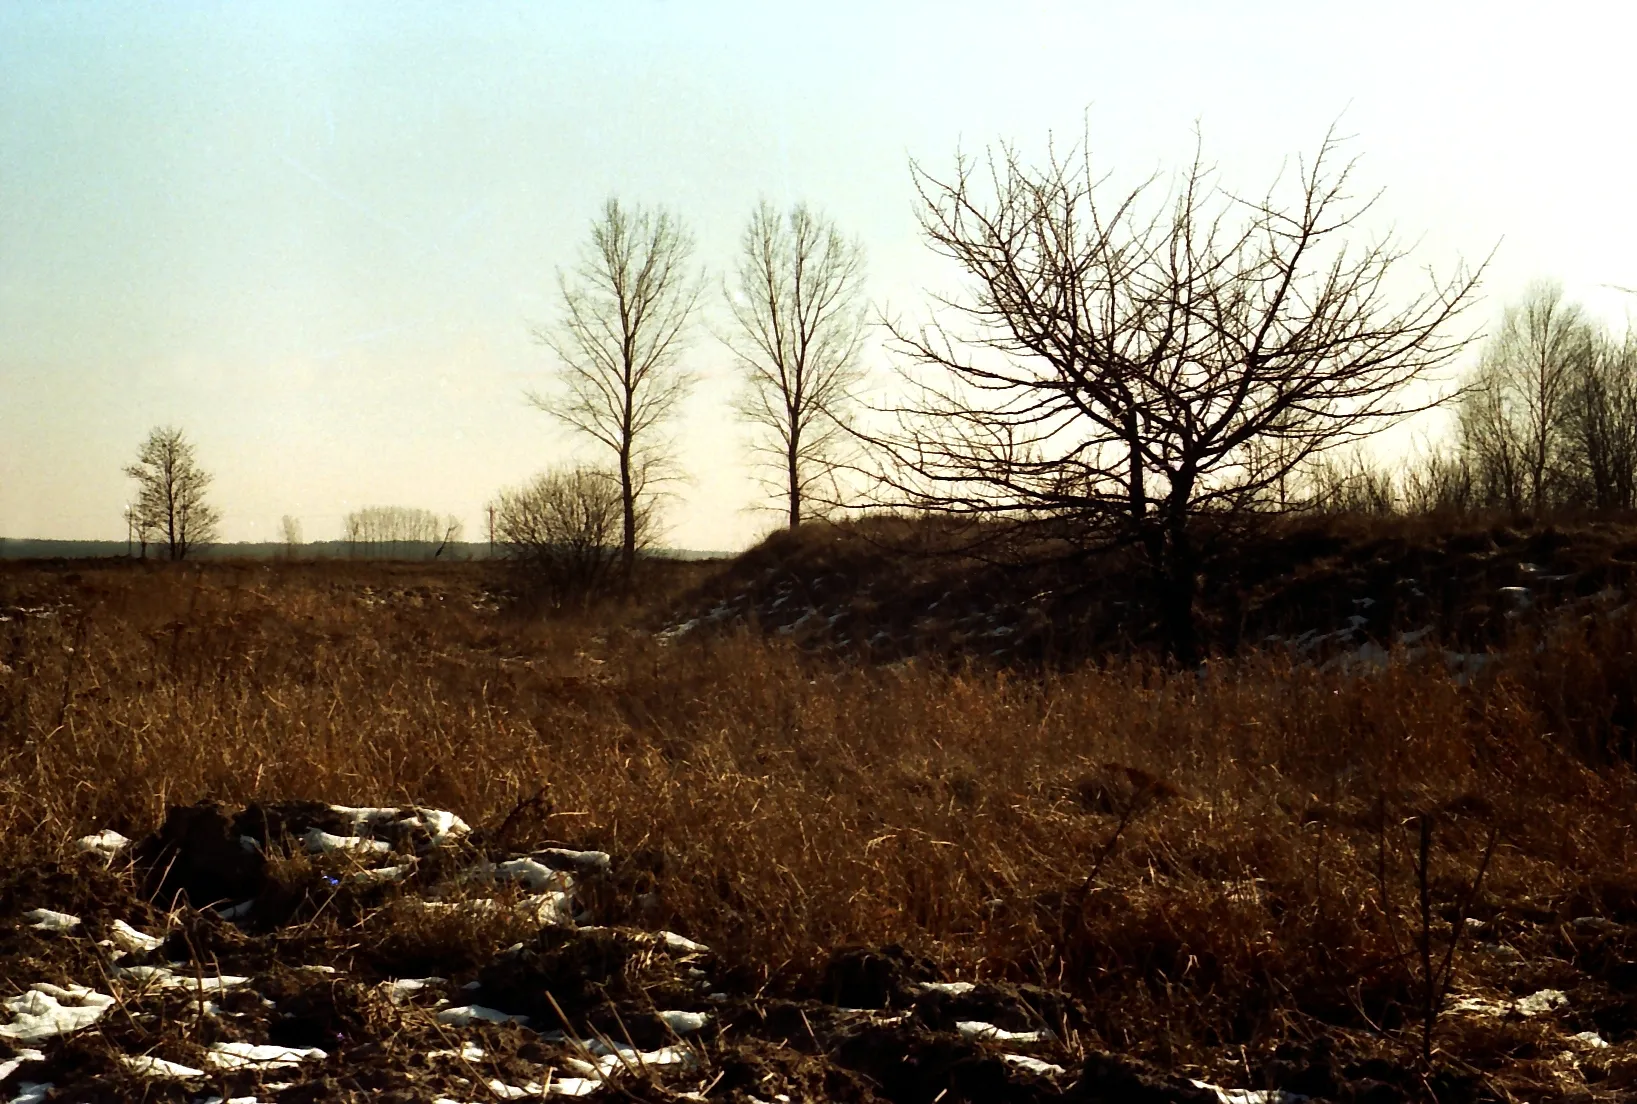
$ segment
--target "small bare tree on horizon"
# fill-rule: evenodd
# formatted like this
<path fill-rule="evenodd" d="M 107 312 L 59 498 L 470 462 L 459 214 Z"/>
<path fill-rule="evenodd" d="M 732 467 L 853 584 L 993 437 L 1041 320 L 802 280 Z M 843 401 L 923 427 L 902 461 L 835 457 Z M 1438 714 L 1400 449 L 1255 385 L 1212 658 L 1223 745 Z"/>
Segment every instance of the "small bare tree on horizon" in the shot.
<path fill-rule="evenodd" d="M 299 546 L 303 543 L 301 521 L 292 515 L 283 515 L 280 524 L 280 536 L 281 542 L 284 546 L 284 554 L 286 558 L 292 559 L 296 557 Z"/>
<path fill-rule="evenodd" d="M 194 447 L 181 430 L 170 426 L 154 428 L 139 449 L 137 460 L 123 471 L 138 482 L 138 494 L 131 513 L 138 534 L 154 534 L 165 547 L 167 558 L 177 562 L 216 539 L 220 516 L 204 497 L 213 478 L 197 465 Z"/>
<path fill-rule="evenodd" d="M 703 277 L 689 271 L 694 241 L 677 217 L 668 211 L 626 207 L 611 197 L 591 227 L 591 239 L 573 276 L 558 272 L 561 313 L 555 324 L 533 331 L 536 339 L 550 348 L 560 361 L 560 391 L 527 393 L 531 404 L 612 450 L 621 494 L 622 529 L 619 561 L 627 573 L 634 565 L 641 521 L 654 484 L 664 477 L 669 459 L 661 431 L 690 389 L 694 378 L 679 365 L 687 325 L 703 291 Z"/>
<path fill-rule="evenodd" d="M 1472 301 L 1480 272 L 1459 271 L 1401 299 L 1396 287 L 1406 251 L 1389 239 L 1348 240 L 1374 201 L 1351 196 L 1352 162 L 1337 165 L 1339 141 L 1331 134 L 1297 172 L 1258 197 L 1243 198 L 1223 189 L 1198 154 L 1160 197 L 1152 179 L 1115 194 L 1084 148 L 1034 169 L 1006 146 L 980 165 L 959 157 L 953 176 L 940 179 L 915 166 L 924 237 L 970 279 L 972 298 L 940 301 L 946 313 L 919 327 L 892 326 L 909 395 L 881 413 L 896 423 L 871 436 L 879 499 L 938 513 L 1040 520 L 1076 541 L 1115 541 L 1136 547 L 1149 562 L 1172 654 L 1188 662 L 1197 656 L 1195 612 L 1199 564 L 1191 523 L 1202 514 L 1240 514 L 1313 458 L 1441 401 L 1404 390 L 1448 363 L 1471 339 L 1447 329 Z"/>
<path fill-rule="evenodd" d="M 839 446 L 847 440 L 853 394 L 864 375 L 858 361 L 865 325 L 862 291 L 864 263 L 862 246 L 843 237 L 834 223 L 800 203 L 783 216 L 763 200 L 744 229 L 734 284 L 723 289 L 736 329 L 721 338 L 741 365 L 745 386 L 736 403 L 737 412 L 759 432 L 753 451 L 780 475 L 774 483 L 787 502 L 788 528 L 796 528 L 804 518 L 816 483 L 831 477 Z"/>

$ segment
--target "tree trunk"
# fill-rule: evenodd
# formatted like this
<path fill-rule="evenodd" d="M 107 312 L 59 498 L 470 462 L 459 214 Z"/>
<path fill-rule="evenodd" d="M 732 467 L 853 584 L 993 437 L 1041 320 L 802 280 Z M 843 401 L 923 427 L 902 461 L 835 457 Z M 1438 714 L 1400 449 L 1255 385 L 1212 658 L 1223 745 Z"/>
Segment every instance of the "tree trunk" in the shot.
<path fill-rule="evenodd" d="M 1166 502 L 1163 533 L 1161 537 L 1162 561 L 1156 574 L 1160 590 L 1159 604 L 1169 655 L 1182 666 L 1194 666 L 1202 659 L 1196 611 L 1198 566 L 1189 526 L 1189 509 L 1194 479 L 1190 476 L 1173 477 L 1171 492 Z"/>
<path fill-rule="evenodd" d="M 1185 519 L 1174 526 L 1167 540 L 1168 550 L 1166 569 L 1162 577 L 1162 608 L 1169 654 L 1182 666 L 1193 667 L 1202 659 L 1196 610 L 1197 592 L 1197 566 Z"/>
<path fill-rule="evenodd" d="M 1130 449 L 1128 490 L 1130 515 L 1134 526 L 1141 527 L 1146 513 L 1146 501 L 1140 439 L 1138 435 L 1137 417 L 1135 411 L 1131 411 L 1125 417 L 1124 430 Z"/>
<path fill-rule="evenodd" d="M 621 560 L 622 567 L 628 577 L 634 567 L 635 555 L 636 527 L 635 492 L 631 470 L 632 460 L 629 447 L 621 450 L 620 457 L 620 471 L 623 515 Z"/>
<path fill-rule="evenodd" d="M 789 507 L 788 528 L 793 530 L 800 526 L 802 505 L 798 466 L 798 444 L 796 436 L 792 432 L 787 457 L 787 464 Z"/>

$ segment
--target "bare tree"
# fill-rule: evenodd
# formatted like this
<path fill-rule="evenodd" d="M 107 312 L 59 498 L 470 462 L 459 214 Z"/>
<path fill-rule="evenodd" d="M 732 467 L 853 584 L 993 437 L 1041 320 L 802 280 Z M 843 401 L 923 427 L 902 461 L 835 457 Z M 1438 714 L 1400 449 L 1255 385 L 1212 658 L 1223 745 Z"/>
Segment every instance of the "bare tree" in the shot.
<path fill-rule="evenodd" d="M 620 565 L 624 499 L 616 473 L 592 468 L 575 468 L 541 473 L 523 486 L 502 491 L 493 505 L 494 531 L 502 554 L 519 568 L 523 587 L 556 607 L 589 602 L 606 593 Z M 643 517 L 639 512 L 637 539 L 641 547 Z"/>
<path fill-rule="evenodd" d="M 797 528 L 816 483 L 832 476 L 839 444 L 846 441 L 853 393 L 864 375 L 858 361 L 864 329 L 862 246 L 843 237 L 831 221 L 798 204 L 784 217 L 763 201 L 744 230 L 735 282 L 725 294 L 737 328 L 724 339 L 743 369 L 745 388 L 737 403 L 738 412 L 758 430 L 757 455 L 779 472 L 778 486 L 786 501 L 789 528 Z"/>
<path fill-rule="evenodd" d="M 688 270 L 694 241 L 674 215 L 664 211 L 629 210 L 611 197 L 591 229 L 591 241 L 572 277 L 558 273 L 562 312 L 555 326 L 535 331 L 535 338 L 550 347 L 560 361 L 560 391 L 548 394 L 530 392 L 530 401 L 568 426 L 593 438 L 614 452 L 622 502 L 621 564 L 629 572 L 635 561 L 640 518 L 653 483 L 662 476 L 668 459 L 660 433 L 694 381 L 678 364 L 688 321 L 698 302 L 704 282 Z"/>
<path fill-rule="evenodd" d="M 1572 443 L 1570 424 L 1576 389 L 1589 377 L 1594 364 L 1596 330 L 1578 305 L 1566 302 L 1560 286 L 1550 283 L 1534 284 L 1521 303 L 1506 310 L 1501 327 L 1486 344 L 1483 359 L 1462 402 L 1460 426 L 1463 448 L 1472 458 L 1491 503 L 1515 511 L 1540 511 L 1567 495 Z"/>
<path fill-rule="evenodd" d="M 167 558 L 179 561 L 216 538 L 220 516 L 205 498 L 212 477 L 197 465 L 194 449 L 181 430 L 173 427 L 156 427 L 141 445 L 136 462 L 123 470 L 138 483 L 138 495 L 133 507 L 135 528 L 144 538 L 144 553 L 147 534 L 154 533 L 165 546 Z"/>
<path fill-rule="evenodd" d="M 1308 507 L 1322 513 L 1349 515 L 1384 516 L 1396 513 L 1400 502 L 1398 482 L 1393 473 L 1360 447 L 1341 454 L 1320 454 L 1303 474 Z"/>
<path fill-rule="evenodd" d="M 1637 333 L 1629 329 L 1621 342 L 1600 335 L 1591 356 L 1587 358 L 1571 399 L 1568 430 L 1580 494 L 1585 504 L 1597 509 L 1631 510 L 1637 503 Z"/>
<path fill-rule="evenodd" d="M 284 554 L 286 558 L 292 559 L 296 557 L 299 546 L 303 543 L 301 523 L 299 519 L 291 515 L 285 515 L 281 517 L 280 528 L 280 539 L 284 546 Z"/>
<path fill-rule="evenodd" d="M 1480 377 L 1470 381 L 1458 408 L 1458 450 L 1461 462 L 1472 474 L 1476 501 L 1485 506 L 1503 508 L 1515 514 L 1523 510 L 1526 496 L 1525 447 L 1517 436 L 1507 393 L 1494 378 Z"/>
<path fill-rule="evenodd" d="M 1406 461 L 1401 478 L 1401 502 L 1403 511 L 1413 515 L 1462 514 L 1471 512 L 1480 503 L 1480 489 L 1469 455 L 1458 449 L 1426 448 L 1421 454 Z"/>
<path fill-rule="evenodd" d="M 1470 339 L 1446 331 L 1474 295 L 1478 274 L 1462 271 L 1403 301 L 1393 300 L 1406 250 L 1383 238 L 1356 244 L 1349 237 L 1373 202 L 1350 196 L 1353 163 L 1338 164 L 1338 141 L 1328 134 L 1314 157 L 1259 198 L 1244 199 L 1223 191 L 1198 155 L 1161 198 L 1153 180 L 1113 195 L 1084 152 L 1033 169 L 1005 146 L 981 167 L 961 157 L 951 178 L 938 179 L 916 165 L 923 230 L 932 247 L 962 268 L 974 292 L 968 301 L 941 300 L 941 315 L 916 330 L 892 324 L 909 397 L 885 412 L 895 424 L 873 435 L 882 496 L 927 510 L 1045 520 L 1084 539 L 1130 541 L 1143 550 L 1154 571 L 1173 652 L 1186 659 L 1196 654 L 1197 559 L 1189 522 L 1203 512 L 1242 510 L 1312 457 L 1436 403 L 1438 396 L 1406 394 L 1405 387 L 1446 365 Z"/>

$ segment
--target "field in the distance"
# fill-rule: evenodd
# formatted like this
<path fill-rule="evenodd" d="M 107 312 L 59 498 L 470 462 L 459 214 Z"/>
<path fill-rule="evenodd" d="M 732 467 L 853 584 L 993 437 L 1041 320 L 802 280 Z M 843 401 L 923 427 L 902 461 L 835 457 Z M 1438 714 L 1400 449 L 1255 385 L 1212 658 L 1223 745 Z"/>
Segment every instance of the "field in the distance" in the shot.
<path fill-rule="evenodd" d="M 405 899 L 449 894 L 450 862 L 426 857 L 406 882 L 360 884 L 270 829 L 255 919 L 241 931 L 177 902 L 154 845 L 105 873 L 71 841 L 109 827 L 141 842 L 173 808 L 213 799 L 227 816 L 305 802 L 449 809 L 475 829 L 460 845 L 472 863 L 562 848 L 608 852 L 610 872 L 580 879 L 577 906 L 617 931 L 675 931 L 710 948 L 711 1026 L 690 1035 L 687 1073 L 632 1071 L 602 1091 L 660 1100 L 690 1090 L 714 1099 L 1228 1100 L 1189 1081 L 1348 1100 L 1623 1099 L 1637 1088 L 1637 881 L 1631 827 L 1637 785 L 1616 754 L 1633 725 L 1632 612 L 1540 622 L 1475 673 L 1450 670 L 1435 653 L 1361 672 L 1250 652 L 1181 672 L 1135 657 L 1043 671 L 925 660 L 870 663 L 743 627 L 657 640 L 651 610 L 623 609 L 588 619 L 527 619 L 497 607 L 483 565 L 228 564 L 178 568 L 88 563 L 0 565 L 0 840 L 0 971 L 15 993 L 37 981 L 121 991 L 115 964 L 88 939 L 36 930 L 22 916 L 40 906 L 81 916 L 88 932 L 119 918 L 170 942 L 160 956 L 210 974 L 234 947 L 276 1025 L 317 999 L 289 978 L 295 965 L 335 967 L 322 984 L 361 1007 L 321 1064 L 246 1082 L 263 1099 L 499 1099 L 468 1059 L 448 1071 L 380 1041 L 417 1037 L 405 1004 L 365 999 L 388 978 L 434 974 L 500 998 L 493 956 L 519 938 L 559 955 L 564 937 L 518 930 L 515 917 L 437 931 Z M 109 1055 L 139 1046 L 188 1068 L 213 1035 L 201 1002 L 158 1012 L 129 1008 L 44 1049 L 46 1067 L 20 1066 L 1 1087 L 95 1076 L 98 1093 L 114 1092 Z M 553 1062 L 518 1026 L 477 1025 L 465 1033 L 511 1064 L 494 1074 L 509 1087 Z M 630 954 L 576 979 L 629 1015 L 653 961 Z M 991 982 L 989 1015 L 960 1014 L 928 980 Z M 201 1099 L 200 1081 L 131 1078 L 130 1099 Z M 573 1032 L 617 1032 L 590 997 L 559 1012 Z M 956 1029 L 962 1018 L 1052 1034 L 1008 1045 Z M 687 564 L 665 600 L 715 569 Z M 1421 1055 L 1428 1000 L 1436 1007 L 1430 1064 Z M 1002 1050 L 1036 1057 L 1061 1072 L 997 1058 Z M 380 1082 L 348 1082 L 368 1066 Z"/>

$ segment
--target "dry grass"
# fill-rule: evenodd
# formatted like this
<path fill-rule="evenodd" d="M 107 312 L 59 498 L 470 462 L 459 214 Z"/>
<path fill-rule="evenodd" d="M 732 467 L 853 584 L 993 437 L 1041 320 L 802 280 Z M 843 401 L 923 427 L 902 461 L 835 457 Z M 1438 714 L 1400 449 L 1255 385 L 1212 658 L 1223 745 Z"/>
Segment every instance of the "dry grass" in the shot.
<path fill-rule="evenodd" d="M 309 798 L 349 804 L 419 803 L 448 809 L 521 842 L 600 847 L 620 857 L 619 891 L 603 905 L 635 922 L 678 929 L 759 970 L 804 969 L 838 944 L 900 942 L 956 973 L 1047 983 L 1085 997 L 1102 1043 L 1171 1063 L 1226 1045 L 1268 1046 L 1330 1027 L 1394 1035 L 1418 1007 L 1413 816 L 1438 809 L 1429 884 L 1443 942 L 1493 827 L 1501 840 L 1471 913 L 1525 949 L 1550 942 L 1549 921 L 1594 912 L 1637 921 L 1631 816 L 1637 784 L 1609 755 L 1629 731 L 1636 621 L 1564 628 L 1539 648 L 1523 641 L 1467 686 L 1433 665 L 1400 664 L 1368 677 L 1323 673 L 1254 654 L 1182 674 L 1132 659 L 1042 676 L 916 663 L 872 667 L 807 654 L 745 633 L 666 645 L 614 623 L 525 623 L 487 609 L 477 569 L 227 564 L 180 570 L 5 568 L 0 602 L 62 608 L 0 624 L 0 837 L 47 851 L 96 828 L 151 832 L 171 803 Z M 1498 983 L 1461 957 L 1457 986 Z"/>

